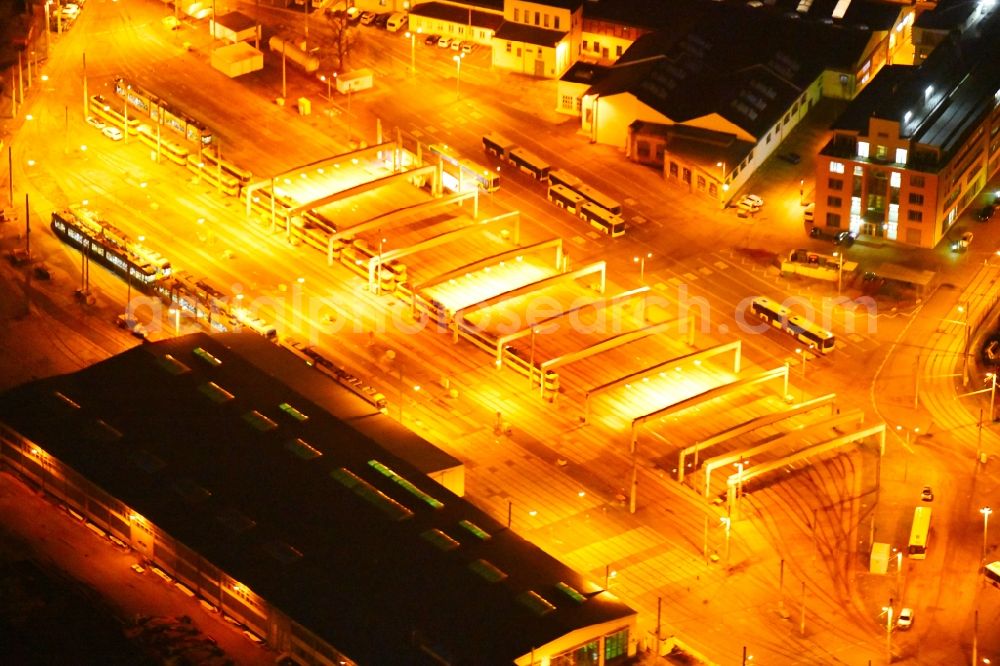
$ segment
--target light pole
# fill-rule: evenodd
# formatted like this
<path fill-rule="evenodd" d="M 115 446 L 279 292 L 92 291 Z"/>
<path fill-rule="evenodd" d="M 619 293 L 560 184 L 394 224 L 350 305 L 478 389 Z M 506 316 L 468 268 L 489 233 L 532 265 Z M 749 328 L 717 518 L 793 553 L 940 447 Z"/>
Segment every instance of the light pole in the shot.
<path fill-rule="evenodd" d="M 719 193 L 720 203 L 722 207 L 725 207 L 725 194 L 729 188 L 728 184 L 726 181 L 726 165 L 725 161 L 720 161 L 716 163 L 716 167 L 720 168 L 721 172 Z"/>
<path fill-rule="evenodd" d="M 529 390 L 533 389 L 534 360 L 535 342 L 536 334 L 538 333 L 538 329 L 533 326 L 531 330 L 528 373 L 529 381 Z"/>
<path fill-rule="evenodd" d="M 842 252 L 835 251 L 832 255 L 838 259 L 837 287 L 838 297 L 841 293 L 842 287 L 842 278 L 843 256 Z"/>
<path fill-rule="evenodd" d="M 411 58 L 410 71 L 411 75 L 415 75 L 415 42 L 417 34 L 422 33 L 422 28 L 419 28 L 414 32 L 407 31 L 405 34 L 406 37 L 410 39 L 411 45 Z"/>
<path fill-rule="evenodd" d="M 996 387 L 997 377 L 996 373 L 988 373 L 985 378 L 991 382 L 990 397 L 990 421 L 994 422 L 994 415 Z"/>
<path fill-rule="evenodd" d="M 387 238 L 379 236 L 378 260 L 376 280 L 377 282 L 375 292 L 377 295 L 381 295 L 382 272 L 382 265 L 383 245 L 387 242 Z"/>
<path fill-rule="evenodd" d="M 891 661 L 892 650 L 891 635 L 893 614 L 892 599 L 890 598 L 888 607 L 882 607 L 886 615 L 886 636 L 887 658 Z"/>
<path fill-rule="evenodd" d="M 722 522 L 725 527 L 725 550 L 724 565 L 727 569 L 728 567 L 730 552 L 730 542 L 731 522 L 731 518 L 728 516 L 720 517 L 720 522 Z"/>
<path fill-rule="evenodd" d="M 453 59 L 456 63 L 457 70 L 456 81 L 456 92 L 457 96 L 460 96 L 460 78 L 461 62 L 464 57 L 464 52 L 453 56 Z"/>
<path fill-rule="evenodd" d="M 328 77 L 325 75 L 321 75 L 319 80 L 326 82 L 327 86 L 327 100 L 332 102 L 332 76 Z"/>
<path fill-rule="evenodd" d="M 988 521 L 989 517 L 993 510 L 989 507 L 984 507 L 980 509 L 980 511 L 984 517 L 983 546 L 983 561 L 985 561 L 987 552 Z"/>
<path fill-rule="evenodd" d="M 172 307 L 168 309 L 168 313 L 174 316 L 174 333 L 175 337 L 179 337 L 179 327 L 180 313 L 180 309 L 176 307 Z"/>
<path fill-rule="evenodd" d="M 646 259 L 652 259 L 652 252 L 648 252 L 643 256 L 633 256 L 633 262 L 639 264 L 640 268 L 640 283 L 644 285 L 644 267 Z"/>
<path fill-rule="evenodd" d="M 802 371 L 802 379 L 804 380 L 806 376 L 806 365 L 808 358 L 808 354 L 806 350 L 800 348 L 796 348 L 795 353 L 801 355 L 802 361 L 801 367 Z"/>

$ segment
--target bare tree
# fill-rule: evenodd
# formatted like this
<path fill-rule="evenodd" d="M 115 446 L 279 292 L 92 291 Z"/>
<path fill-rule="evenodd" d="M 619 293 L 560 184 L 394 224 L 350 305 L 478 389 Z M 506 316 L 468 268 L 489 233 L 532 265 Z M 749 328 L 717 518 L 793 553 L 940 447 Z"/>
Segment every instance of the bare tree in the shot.
<path fill-rule="evenodd" d="M 330 32 L 328 38 L 330 51 L 336 60 L 335 70 L 339 72 L 343 70 L 357 42 L 357 29 L 349 20 L 345 11 L 339 9 L 325 14 Z"/>

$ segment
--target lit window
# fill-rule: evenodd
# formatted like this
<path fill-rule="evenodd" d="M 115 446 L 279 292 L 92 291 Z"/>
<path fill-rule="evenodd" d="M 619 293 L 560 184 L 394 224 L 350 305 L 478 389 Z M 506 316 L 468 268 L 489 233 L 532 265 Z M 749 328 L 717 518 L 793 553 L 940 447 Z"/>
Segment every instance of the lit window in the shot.
<path fill-rule="evenodd" d="M 895 162 L 898 164 L 906 164 L 907 158 L 907 149 L 898 148 L 895 152 Z"/>
<path fill-rule="evenodd" d="M 845 172 L 845 166 L 842 162 L 831 161 L 829 168 L 830 172 L 837 173 L 841 173 L 841 174 Z"/>
<path fill-rule="evenodd" d="M 899 188 L 901 185 L 901 174 L 898 172 L 890 172 L 890 186 L 893 188 Z"/>
<path fill-rule="evenodd" d="M 857 148 L 857 156 L 861 158 L 869 158 L 869 151 L 870 143 L 863 141 L 859 141 Z"/>

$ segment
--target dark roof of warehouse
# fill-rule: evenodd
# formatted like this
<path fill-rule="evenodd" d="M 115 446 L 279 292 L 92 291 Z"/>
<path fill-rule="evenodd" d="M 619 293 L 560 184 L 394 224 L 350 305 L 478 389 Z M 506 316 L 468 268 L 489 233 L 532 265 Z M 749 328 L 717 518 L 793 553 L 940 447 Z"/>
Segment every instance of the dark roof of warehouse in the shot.
<path fill-rule="evenodd" d="M 721 5 L 728 11 L 751 12 L 755 14 L 765 14 L 803 22 L 817 22 L 842 26 L 865 26 L 872 30 L 888 30 L 894 23 L 903 7 L 899 3 L 861 0 L 852 0 L 842 18 L 833 19 L 832 14 L 839 0 L 765 0 L 763 6 L 748 9 L 746 0 L 724 0 L 720 2 L 700 0 L 601 0 L 591 0 L 584 5 L 585 18 L 656 30 L 668 28 L 678 21 L 697 17 Z"/>
<path fill-rule="evenodd" d="M 855 99 L 833 125 L 833 129 L 845 129 L 867 134 L 869 118 L 873 117 L 901 122 L 900 134 L 917 143 L 939 148 L 946 157 L 962 146 L 967 136 L 995 106 L 995 93 L 1000 86 L 1000 10 L 994 10 L 980 21 L 976 28 L 952 34 L 941 42 L 919 67 L 898 66 L 881 70 L 872 83 L 881 94 L 862 94 Z"/>
<path fill-rule="evenodd" d="M 255 27 L 258 23 L 251 17 L 238 11 L 235 11 L 220 15 L 216 18 L 216 22 L 220 25 L 233 31 L 238 33 Z"/>
<path fill-rule="evenodd" d="M 0 420 L 194 550 L 359 664 L 431 663 L 421 644 L 455 664 L 505 664 L 575 629 L 632 616 L 634 612 L 611 595 L 434 482 L 249 361 L 255 352 L 274 353 L 274 345 L 251 333 L 215 337 L 200 333 L 136 348 L 81 371 L 25 384 L 0 395 Z M 217 367 L 195 354 L 200 347 L 221 362 Z M 565 583 L 584 596 L 577 602 L 558 583 Z M 238 340 L 241 353 L 223 343 Z"/>
<path fill-rule="evenodd" d="M 715 112 L 758 139 L 783 116 L 796 98 L 826 69 L 854 70 L 869 41 L 870 31 L 834 26 L 818 22 L 790 20 L 774 14 L 756 12 L 751 9 L 708 5 L 698 16 L 682 14 L 666 29 L 644 35 L 634 42 L 603 79 L 597 82 L 588 92 L 606 96 L 629 91 L 645 104 L 680 124 Z"/>
<path fill-rule="evenodd" d="M 499 13 L 481 11 L 464 7 L 438 2 L 428 2 L 412 6 L 410 13 L 414 15 L 437 19 L 457 24 L 463 24 L 488 29 L 495 32 L 504 21 L 503 15 Z"/>

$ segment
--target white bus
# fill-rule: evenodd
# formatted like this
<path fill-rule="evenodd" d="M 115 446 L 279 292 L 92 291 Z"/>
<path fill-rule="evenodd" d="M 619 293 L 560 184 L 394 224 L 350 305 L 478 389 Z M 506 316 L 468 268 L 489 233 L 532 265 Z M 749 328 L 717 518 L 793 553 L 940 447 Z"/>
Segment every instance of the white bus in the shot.
<path fill-rule="evenodd" d="M 983 572 L 986 578 L 993 586 L 1000 587 L 1000 561 L 995 561 L 985 565 Z"/>
<path fill-rule="evenodd" d="M 931 514 L 931 508 L 922 506 L 915 509 L 908 546 L 908 554 L 911 559 L 925 559 Z"/>
<path fill-rule="evenodd" d="M 549 173 L 549 182 L 553 185 L 561 185 L 571 190 L 576 190 L 583 185 L 582 181 L 574 175 L 562 169 L 552 169 Z"/>
<path fill-rule="evenodd" d="M 505 159 L 510 149 L 518 148 L 513 142 L 498 134 L 494 133 L 490 133 L 482 137 L 482 141 L 485 151 L 492 154 L 498 158 Z"/>
<path fill-rule="evenodd" d="M 583 202 L 579 207 L 579 216 L 590 224 L 594 228 L 614 238 L 624 235 L 625 231 L 625 220 L 620 216 L 612 213 L 590 202 Z"/>
<path fill-rule="evenodd" d="M 621 204 L 600 192 L 586 185 L 581 184 L 573 189 L 584 198 L 593 203 L 617 215 L 621 215 L 622 211 Z"/>
<path fill-rule="evenodd" d="M 537 180 L 542 181 L 547 181 L 552 167 L 545 160 L 525 149 L 518 146 L 508 147 L 506 159 L 513 165 L 523 172 L 528 174 Z"/>
<path fill-rule="evenodd" d="M 579 208 L 585 202 L 584 198 L 572 190 L 562 185 L 550 185 L 547 196 L 548 200 L 558 206 L 565 209 L 575 215 L 578 215 Z"/>
<path fill-rule="evenodd" d="M 788 308 L 767 297 L 760 296 L 754 298 L 751 303 L 751 312 L 762 320 L 766 321 L 773 327 L 783 331 L 812 349 L 823 354 L 830 353 L 835 347 L 835 337 L 833 333 L 819 326 L 805 317 L 795 314 Z"/>

